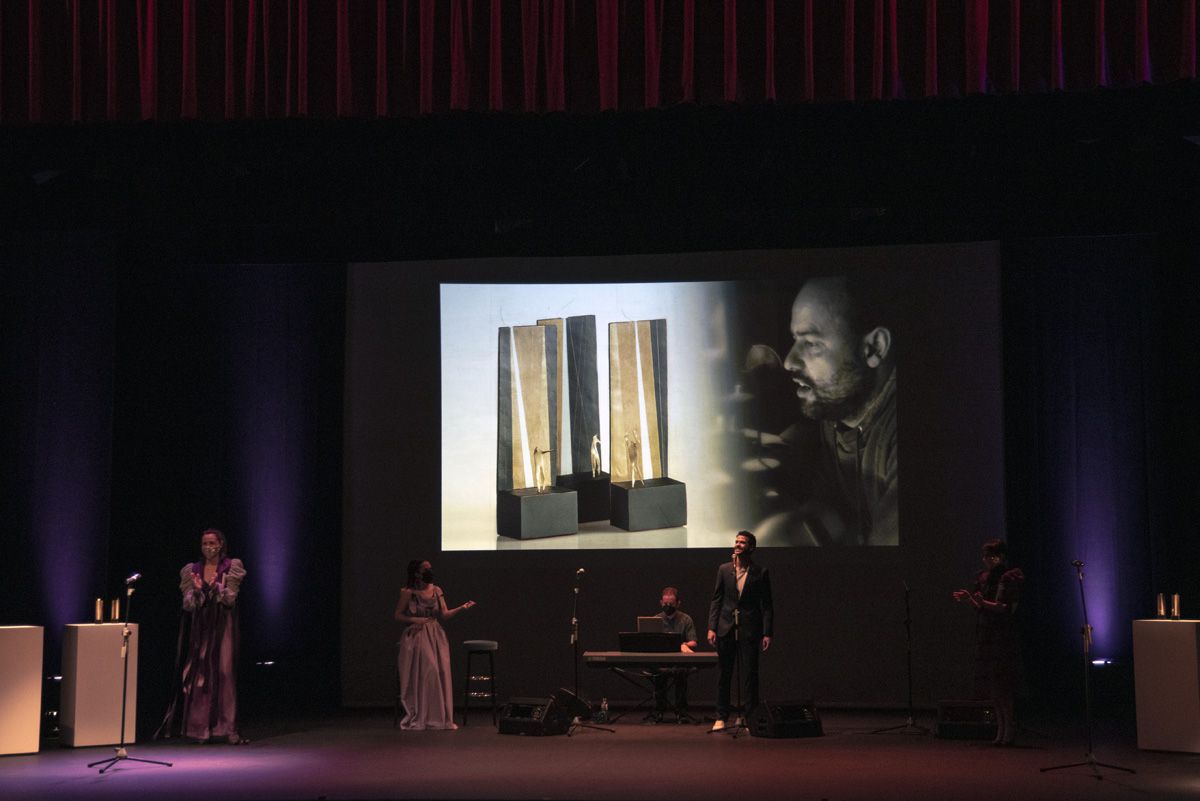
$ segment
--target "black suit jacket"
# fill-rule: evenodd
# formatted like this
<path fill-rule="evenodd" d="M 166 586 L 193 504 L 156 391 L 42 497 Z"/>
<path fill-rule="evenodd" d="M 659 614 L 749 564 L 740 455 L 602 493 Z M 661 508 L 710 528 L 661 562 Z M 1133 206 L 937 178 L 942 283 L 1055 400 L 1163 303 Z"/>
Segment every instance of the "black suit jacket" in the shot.
<path fill-rule="evenodd" d="M 732 632 L 735 608 L 739 613 L 739 626 L 743 637 L 755 638 L 773 635 L 773 605 L 769 573 L 767 569 L 754 562 L 750 565 L 742 592 L 739 598 L 733 562 L 720 565 L 709 611 L 708 628 L 723 637 Z"/>

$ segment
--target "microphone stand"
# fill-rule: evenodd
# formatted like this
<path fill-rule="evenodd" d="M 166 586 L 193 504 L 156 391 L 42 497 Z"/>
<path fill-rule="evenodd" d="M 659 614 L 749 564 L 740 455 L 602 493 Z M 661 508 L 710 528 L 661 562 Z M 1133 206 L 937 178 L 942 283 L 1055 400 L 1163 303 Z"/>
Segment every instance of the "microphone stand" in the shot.
<path fill-rule="evenodd" d="M 1106 768 L 1131 773 L 1137 773 L 1134 769 L 1098 761 L 1093 754 L 1093 725 L 1090 683 L 1089 677 L 1091 668 L 1090 651 L 1092 639 L 1092 629 L 1088 620 L 1083 580 L 1083 562 L 1076 560 L 1072 562 L 1078 577 L 1083 618 L 1082 637 L 1082 661 L 1084 684 L 1085 712 L 1085 721 L 1087 737 L 1087 748 L 1084 761 L 1042 768 L 1040 772 L 1046 772 L 1084 766 L 1091 767 L 1095 779 L 1102 780 L 1103 776 L 1099 769 Z"/>
<path fill-rule="evenodd" d="M 576 572 L 573 597 L 570 638 L 573 650 L 574 695 L 577 700 L 582 700 L 580 695 L 579 660 L 579 635 L 578 604 L 582 569 Z M 615 729 L 582 722 L 581 716 L 575 716 L 567 732 L 570 737 L 578 728 L 586 728 L 615 733 Z M 589 715 L 590 717 L 590 704 L 588 704 Z"/>
<path fill-rule="evenodd" d="M 173 766 L 170 762 L 137 758 L 128 756 L 125 739 L 125 727 L 128 681 L 128 663 L 129 641 L 131 634 L 129 623 L 129 614 L 134 588 L 130 582 L 126 584 L 126 600 L 123 624 L 121 654 L 123 665 L 123 673 L 122 696 L 120 712 L 120 731 L 119 744 L 115 751 L 115 756 L 88 764 L 88 769 L 103 764 L 99 771 L 100 775 L 121 761 L 129 761 L 168 766 Z"/>
<path fill-rule="evenodd" d="M 915 723 L 913 696 L 912 652 L 910 590 L 905 580 L 904 586 L 906 651 L 906 668 L 908 699 L 908 716 L 905 724 L 888 727 L 875 730 L 870 734 L 878 734 L 894 732 L 905 734 L 926 735 L 930 733 L 929 729 Z"/>
<path fill-rule="evenodd" d="M 572 608 L 570 641 L 573 649 L 573 670 L 574 678 L 573 689 L 578 698 L 580 681 L 579 674 L 579 623 L 577 614 L 580 589 L 580 575 L 577 571 L 573 591 L 573 604 Z"/>

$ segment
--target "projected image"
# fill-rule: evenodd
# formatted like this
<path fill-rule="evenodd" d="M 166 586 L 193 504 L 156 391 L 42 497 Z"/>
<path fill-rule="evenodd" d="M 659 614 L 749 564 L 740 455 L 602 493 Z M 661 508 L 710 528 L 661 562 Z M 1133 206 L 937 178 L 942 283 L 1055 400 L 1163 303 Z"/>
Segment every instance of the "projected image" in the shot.
<path fill-rule="evenodd" d="M 744 517 L 758 521 L 755 529 L 761 543 L 769 545 L 897 545 L 900 541 L 898 510 L 899 487 L 897 409 L 896 297 L 889 292 L 890 283 L 862 275 L 816 276 L 804 281 L 793 297 L 787 315 L 789 340 L 784 351 L 763 343 L 742 344 L 745 356 L 730 404 L 737 409 L 736 436 L 727 442 L 723 452 L 739 461 L 734 471 L 740 479 L 729 504 L 744 503 Z M 735 290 L 743 320 L 755 319 L 762 306 L 753 293 Z"/>
<path fill-rule="evenodd" d="M 884 283 L 851 272 L 803 276 L 787 282 L 696 282 L 643 284 L 441 285 L 442 403 L 442 550 L 725 547 L 738 528 L 753 528 L 764 546 L 899 545 L 897 422 L 897 295 Z"/>

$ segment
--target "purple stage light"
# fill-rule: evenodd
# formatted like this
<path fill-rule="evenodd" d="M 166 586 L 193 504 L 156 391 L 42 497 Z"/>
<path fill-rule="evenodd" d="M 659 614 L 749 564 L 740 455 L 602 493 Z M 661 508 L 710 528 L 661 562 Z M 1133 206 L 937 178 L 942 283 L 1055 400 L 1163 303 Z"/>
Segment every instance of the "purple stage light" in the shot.
<path fill-rule="evenodd" d="M 307 283 L 295 267 L 281 266 L 236 267 L 232 282 L 238 288 L 229 332 L 236 393 L 234 403 L 242 518 L 249 529 L 244 533 L 248 569 L 258 590 L 262 627 L 257 644 L 268 652 L 287 647 L 294 639 L 291 611 L 303 605 L 303 578 L 312 566 L 302 564 L 301 543 L 314 534 L 298 530 L 311 500 L 306 477 L 313 440 L 313 376 L 317 364 L 315 322 Z"/>
<path fill-rule="evenodd" d="M 46 265 L 36 281 L 36 379 L 35 412 L 32 420 L 31 535 L 40 565 L 42 624 L 46 627 L 52 650 L 65 624 L 91 619 L 88 599 L 103 591 L 109 530 L 109 499 L 111 479 L 112 427 L 113 291 L 109 272 L 90 265 L 68 266 Z"/>

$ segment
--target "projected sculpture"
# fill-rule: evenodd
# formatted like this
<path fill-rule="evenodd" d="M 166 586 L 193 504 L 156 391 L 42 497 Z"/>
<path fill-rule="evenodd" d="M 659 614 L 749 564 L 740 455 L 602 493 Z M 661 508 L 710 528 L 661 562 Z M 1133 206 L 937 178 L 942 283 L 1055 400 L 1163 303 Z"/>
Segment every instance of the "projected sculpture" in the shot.
<path fill-rule="evenodd" d="M 591 469 L 593 478 L 598 478 L 601 471 L 601 455 L 600 446 L 601 442 L 598 435 L 593 435 L 590 448 Z"/>
<path fill-rule="evenodd" d="M 566 375 L 560 374 L 561 398 L 565 395 L 570 424 L 564 438 L 569 439 L 570 469 L 562 470 L 557 479 L 557 485 L 578 491 L 578 518 L 580 523 L 608 520 L 610 515 L 610 477 L 602 469 L 600 449 L 600 418 L 598 368 L 598 353 L 595 315 L 583 315 L 565 318 Z"/>
<path fill-rule="evenodd" d="M 548 465 L 548 461 L 547 457 L 556 451 L 535 447 L 533 452 L 535 464 L 535 482 L 536 488 L 539 493 L 545 492 L 550 485 Z"/>
<path fill-rule="evenodd" d="M 642 457 L 640 440 L 635 432 L 627 432 L 624 436 L 626 451 L 626 459 L 629 470 L 629 478 L 632 486 L 636 486 L 640 479 L 644 485 L 643 469 L 641 464 Z"/>
<path fill-rule="evenodd" d="M 561 443 L 564 438 L 564 418 L 563 409 L 564 405 L 566 373 L 564 361 L 565 343 L 565 327 L 563 318 L 546 318 L 535 321 L 538 326 L 544 326 L 551 330 L 555 341 L 555 351 L 553 376 L 555 384 L 553 395 L 554 411 L 554 418 L 557 422 L 556 441 Z M 557 448 L 552 452 L 556 454 L 553 458 L 553 471 L 555 476 L 562 474 L 562 465 L 561 448 Z"/>
<path fill-rule="evenodd" d="M 609 324 L 610 432 L 622 432 L 623 448 L 615 449 L 610 442 L 610 468 L 612 472 L 611 518 L 614 525 L 632 531 L 675 527 L 687 524 L 685 484 L 668 477 L 668 429 L 666 319 L 613 323 Z"/>
<path fill-rule="evenodd" d="M 558 466 L 550 457 L 557 449 L 559 433 L 559 349 L 556 329 L 550 325 L 500 327 L 497 368 L 497 533 L 502 536 L 525 539 L 575 533 L 578 529 L 577 495 L 575 491 L 554 486 Z"/>

